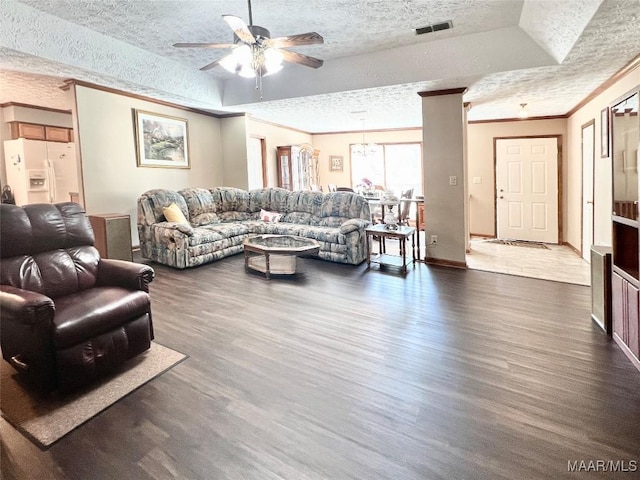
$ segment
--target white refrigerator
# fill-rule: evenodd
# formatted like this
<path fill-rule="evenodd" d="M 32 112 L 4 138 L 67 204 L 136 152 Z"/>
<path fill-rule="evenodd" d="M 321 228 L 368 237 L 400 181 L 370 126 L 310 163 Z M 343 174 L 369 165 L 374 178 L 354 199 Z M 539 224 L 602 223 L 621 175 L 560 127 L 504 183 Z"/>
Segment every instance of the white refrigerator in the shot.
<path fill-rule="evenodd" d="M 8 184 L 14 193 L 16 204 L 21 205 L 36 203 L 57 203 L 70 201 L 70 193 L 78 192 L 79 187 L 78 174 L 78 168 L 75 156 L 75 148 L 73 143 L 52 142 L 20 138 L 4 141 L 5 164 Z"/>

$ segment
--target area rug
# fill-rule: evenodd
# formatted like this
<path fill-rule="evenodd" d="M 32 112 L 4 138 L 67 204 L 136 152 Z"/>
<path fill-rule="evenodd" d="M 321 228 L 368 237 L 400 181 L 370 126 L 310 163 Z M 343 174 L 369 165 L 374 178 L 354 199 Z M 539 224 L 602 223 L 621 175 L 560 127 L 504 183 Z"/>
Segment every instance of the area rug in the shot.
<path fill-rule="evenodd" d="M 528 241 L 520 240 L 511 240 L 495 239 L 493 240 L 488 240 L 487 243 L 494 243 L 515 246 L 521 246 L 533 248 L 550 249 L 547 245 L 541 242 Z"/>
<path fill-rule="evenodd" d="M 25 387 L 19 380 L 15 371 L 6 361 L 0 359 L 0 384 L 1 388 L 0 407 L 2 416 L 17 429 L 39 447 L 44 450 L 66 435 L 133 391 L 188 358 L 183 354 L 153 342 L 148 351 L 128 361 L 119 372 L 91 386 L 66 394 L 54 393 L 46 396 L 37 394 Z"/>

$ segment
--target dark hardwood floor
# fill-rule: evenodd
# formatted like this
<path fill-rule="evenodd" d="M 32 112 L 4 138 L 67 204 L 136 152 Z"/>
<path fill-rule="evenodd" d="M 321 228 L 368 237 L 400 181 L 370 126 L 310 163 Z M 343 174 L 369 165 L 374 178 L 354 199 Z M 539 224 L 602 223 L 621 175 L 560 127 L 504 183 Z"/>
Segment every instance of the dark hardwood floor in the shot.
<path fill-rule="evenodd" d="M 189 355 L 188 359 L 117 403 L 43 453 L 2 420 L 2 474 L 5 479 L 393 479 L 559 479 L 583 476 L 567 470 L 570 461 L 639 461 L 640 444 L 640 375 L 617 347 L 590 319 L 590 291 L 588 287 L 475 271 L 417 265 L 403 278 L 396 270 L 347 266 L 311 259 L 300 259 L 304 272 L 293 277 L 280 277 L 267 281 L 259 274 L 244 271 L 242 255 L 182 272 L 154 264 L 157 276 L 151 287 L 156 341 Z M 634 473 L 592 473 L 591 478 L 636 478 Z"/>

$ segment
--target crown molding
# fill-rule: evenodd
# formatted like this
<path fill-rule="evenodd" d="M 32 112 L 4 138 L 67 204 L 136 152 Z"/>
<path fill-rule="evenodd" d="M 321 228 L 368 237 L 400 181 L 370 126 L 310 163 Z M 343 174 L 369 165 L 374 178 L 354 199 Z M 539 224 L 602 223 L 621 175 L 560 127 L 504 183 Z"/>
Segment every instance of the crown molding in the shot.
<path fill-rule="evenodd" d="M 50 108 L 51 107 L 46 107 L 35 105 L 21 103 L 15 102 L 8 102 L 0 104 L 0 108 L 11 107 L 19 107 L 33 109 L 46 111 L 55 113 L 68 114 L 72 113 L 71 109 L 66 110 Z"/>

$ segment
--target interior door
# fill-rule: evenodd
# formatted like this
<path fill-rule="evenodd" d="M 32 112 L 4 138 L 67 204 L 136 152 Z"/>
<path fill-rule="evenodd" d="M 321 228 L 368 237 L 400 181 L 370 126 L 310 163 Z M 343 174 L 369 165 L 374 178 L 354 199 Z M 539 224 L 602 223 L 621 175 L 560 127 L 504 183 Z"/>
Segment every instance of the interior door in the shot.
<path fill-rule="evenodd" d="M 264 180 L 264 164 L 262 142 L 262 138 L 250 137 L 248 147 L 248 186 L 249 190 L 261 188 L 265 187 Z"/>
<path fill-rule="evenodd" d="M 594 147 L 594 122 L 593 120 L 582 127 L 581 135 L 582 137 L 582 173 L 583 171 L 582 184 L 582 244 L 581 248 L 582 258 L 590 263 L 590 250 L 594 240 Z"/>
<path fill-rule="evenodd" d="M 532 138 L 496 139 L 496 217 L 498 238 L 553 243 L 558 243 L 558 201 L 557 138 Z"/>

